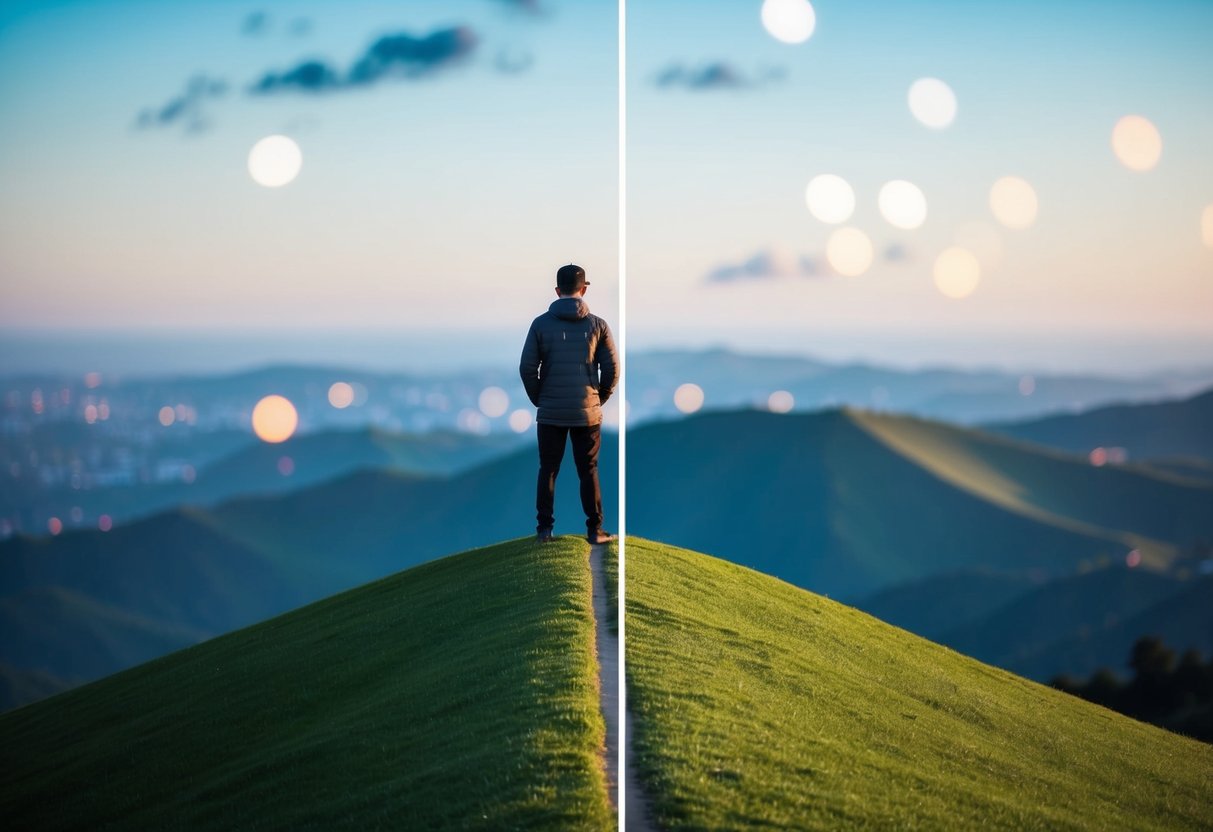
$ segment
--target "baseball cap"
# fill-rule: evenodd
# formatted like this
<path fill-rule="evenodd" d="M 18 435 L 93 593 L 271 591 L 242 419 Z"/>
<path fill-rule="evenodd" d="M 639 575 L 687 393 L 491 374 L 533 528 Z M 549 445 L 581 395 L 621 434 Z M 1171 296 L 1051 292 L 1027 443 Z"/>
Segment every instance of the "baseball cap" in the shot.
<path fill-rule="evenodd" d="M 587 286 L 591 284 L 585 280 L 585 270 L 581 267 L 570 263 L 557 270 L 557 287 L 563 292 L 567 293 L 579 290 L 583 286 Z"/>

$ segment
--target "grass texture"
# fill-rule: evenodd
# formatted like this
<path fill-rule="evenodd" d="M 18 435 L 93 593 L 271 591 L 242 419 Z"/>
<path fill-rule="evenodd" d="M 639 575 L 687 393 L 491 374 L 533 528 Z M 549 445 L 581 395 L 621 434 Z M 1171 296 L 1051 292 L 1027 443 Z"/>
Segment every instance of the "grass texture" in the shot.
<path fill-rule="evenodd" d="M 544 547 L 522 539 L 433 561 L 0 716 L 0 813 L 9 829 L 503 829 L 604 830 L 614 825 L 599 761 L 605 731 L 598 704 L 587 543 L 568 536 Z"/>
<path fill-rule="evenodd" d="M 1136 721 L 976 661 L 847 607 L 751 570 L 687 550 L 630 537 L 626 543 L 627 658 L 630 705 L 636 726 L 635 753 L 660 828 L 675 830 L 738 829 L 1199 829 L 1213 826 L 1213 748 Z"/>

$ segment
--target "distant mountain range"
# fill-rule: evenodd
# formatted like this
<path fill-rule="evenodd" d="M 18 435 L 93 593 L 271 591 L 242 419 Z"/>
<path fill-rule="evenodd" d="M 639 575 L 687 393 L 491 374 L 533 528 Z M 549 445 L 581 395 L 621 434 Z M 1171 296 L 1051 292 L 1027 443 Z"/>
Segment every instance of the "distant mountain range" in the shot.
<path fill-rule="evenodd" d="M 1086 456 L 1099 449 L 1120 449 L 1128 461 L 1147 460 L 1179 473 L 1204 476 L 1213 471 L 1213 389 L 1190 398 L 1150 403 L 1108 405 L 1074 414 L 1064 414 L 1017 422 L 995 422 L 984 425 L 986 429 Z"/>
<path fill-rule="evenodd" d="M 1061 412 L 1070 413 L 1113 402 L 1139 402 L 1187 396 L 1213 386 L 1213 366 L 1198 370 L 1157 373 L 1141 377 L 1050 373 L 1030 374 L 993 370 L 964 370 L 942 367 L 906 370 L 863 363 L 833 363 L 800 356 L 754 355 L 721 349 L 702 351 L 670 350 L 629 354 L 627 382 L 631 424 L 680 415 L 673 402 L 673 393 L 680 384 L 692 383 L 704 390 L 704 409 L 766 408 L 770 394 L 780 389 L 792 395 L 796 411 L 845 405 L 924 416 L 962 424 L 1023 419 Z"/>
<path fill-rule="evenodd" d="M 58 516 L 70 529 L 73 508 L 79 512 L 84 523 L 95 528 L 99 515 L 106 514 L 117 524 L 179 505 L 207 506 L 238 496 L 282 493 L 315 484 L 361 468 L 372 468 L 438 475 L 452 474 L 514 451 L 534 437 L 511 433 L 483 435 L 451 431 L 437 431 L 425 434 L 406 434 L 370 427 L 347 430 L 333 430 L 294 436 L 282 443 L 268 444 L 246 433 L 237 446 L 194 470 L 184 481 L 179 474 L 170 481 L 101 486 L 82 490 L 67 483 L 54 487 L 28 488 L 0 478 L 0 516 L 19 516 L 24 528 L 45 529 L 48 516 Z"/>
<path fill-rule="evenodd" d="M 833 596 L 858 597 L 906 581 L 976 567 L 1022 575 L 1040 582 L 1106 563 L 1121 562 L 1134 550 L 1148 569 L 1195 568 L 1195 547 L 1213 533 L 1213 487 L 1125 466 L 1092 466 L 1084 459 L 974 430 L 916 418 L 845 409 L 783 416 L 759 412 L 710 413 L 677 422 L 652 425 L 628 435 L 628 530 L 642 536 L 685 543 Z"/>

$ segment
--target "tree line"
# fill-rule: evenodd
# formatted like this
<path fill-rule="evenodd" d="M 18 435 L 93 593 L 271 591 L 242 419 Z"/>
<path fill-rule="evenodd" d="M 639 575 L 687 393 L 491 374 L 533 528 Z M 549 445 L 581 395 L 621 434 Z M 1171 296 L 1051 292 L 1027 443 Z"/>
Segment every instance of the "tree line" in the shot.
<path fill-rule="evenodd" d="M 1133 676 L 1124 681 L 1110 669 L 1101 668 L 1084 681 L 1065 674 L 1057 676 L 1050 683 L 1054 687 L 1124 714 L 1213 744 L 1213 658 L 1204 662 L 1199 651 L 1190 648 L 1179 657 L 1156 636 L 1144 636 L 1131 647 L 1128 664 Z"/>

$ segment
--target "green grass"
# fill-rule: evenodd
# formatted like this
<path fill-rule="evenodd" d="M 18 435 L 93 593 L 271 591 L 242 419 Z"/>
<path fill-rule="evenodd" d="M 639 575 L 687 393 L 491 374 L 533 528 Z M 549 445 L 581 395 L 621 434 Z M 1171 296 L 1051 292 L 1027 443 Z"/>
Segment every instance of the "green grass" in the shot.
<path fill-rule="evenodd" d="M 852 609 L 751 570 L 690 551 L 629 537 L 626 544 L 628 697 L 636 725 L 636 761 L 661 826 L 670 829 L 839 828 L 972 829 L 1193 829 L 1213 826 L 1213 748 L 1130 719 L 963 656 Z"/>
<path fill-rule="evenodd" d="M 541 547 L 522 539 L 434 561 L 0 716 L 0 813 L 6 828 L 257 829 L 387 828 L 606 829 L 613 823 L 599 758 L 605 732 L 598 704 L 587 544 L 576 537 Z"/>

